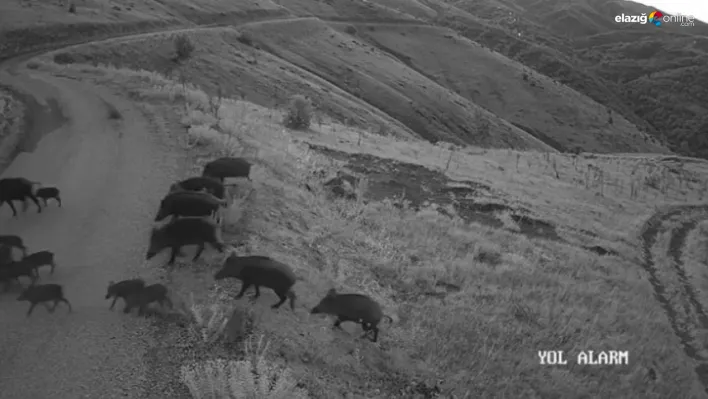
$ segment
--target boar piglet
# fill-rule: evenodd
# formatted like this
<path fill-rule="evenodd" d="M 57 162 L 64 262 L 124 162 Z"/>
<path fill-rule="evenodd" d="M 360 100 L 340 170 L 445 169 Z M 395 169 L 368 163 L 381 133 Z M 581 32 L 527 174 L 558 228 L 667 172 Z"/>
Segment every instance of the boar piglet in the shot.
<path fill-rule="evenodd" d="M 24 257 L 20 262 L 36 270 L 38 276 L 38 271 L 40 267 L 46 266 L 50 266 L 50 273 L 53 274 L 55 269 L 56 265 L 53 252 L 46 250 L 33 253 Z"/>
<path fill-rule="evenodd" d="M 236 298 L 241 298 L 249 287 L 255 286 L 255 294 L 252 299 L 257 299 L 260 295 L 259 287 L 262 286 L 272 289 L 281 300 L 270 307 L 277 309 L 288 299 L 292 310 L 294 311 L 296 294 L 291 290 L 296 281 L 296 277 L 290 266 L 277 261 L 269 257 L 263 256 L 242 256 L 232 255 L 227 258 L 222 267 L 214 276 L 215 280 L 220 280 L 226 278 L 235 278 L 242 281 L 242 286 L 240 291 Z"/>
<path fill-rule="evenodd" d="M 21 250 L 24 256 L 26 255 L 27 249 L 24 243 L 22 238 L 16 235 L 0 235 L 0 245 L 5 245 L 10 247 L 17 248 Z"/>
<path fill-rule="evenodd" d="M 105 299 L 114 298 L 109 308 L 111 311 L 114 307 L 118 298 L 122 298 L 127 307 L 127 297 L 142 290 L 145 286 L 145 282 L 141 279 L 130 279 L 117 282 L 110 281 L 109 282 Z"/>
<path fill-rule="evenodd" d="M 64 296 L 62 285 L 54 284 L 46 284 L 42 285 L 33 285 L 25 289 L 17 299 L 17 301 L 29 301 L 31 304 L 26 316 L 30 316 L 34 308 L 38 303 L 42 303 L 46 307 L 49 312 L 54 312 L 59 302 L 63 302 L 67 304 L 69 312 L 73 312 L 72 307 L 68 300 Z M 54 301 L 54 306 L 50 309 L 46 303 L 51 301 Z"/>
<path fill-rule="evenodd" d="M 53 199 L 57 202 L 59 207 L 62 207 L 62 202 L 60 196 L 60 192 L 58 188 L 54 187 L 41 187 L 36 190 L 36 197 L 41 198 L 46 208 L 49 199 Z"/>
<path fill-rule="evenodd" d="M 393 321 L 390 316 L 384 315 L 379 304 L 371 298 L 362 294 L 338 294 L 334 288 L 328 291 L 326 296 L 311 310 L 310 314 L 328 314 L 336 316 L 337 318 L 333 326 L 335 328 L 341 328 L 341 323 L 348 321 L 360 323 L 365 332 L 362 338 L 373 332 L 373 337 L 369 338 L 374 342 L 377 342 L 379 329 L 378 325 L 383 318 L 387 318 L 391 322 Z"/>
<path fill-rule="evenodd" d="M 0 268 L 0 281 L 5 281 L 5 291 L 9 290 L 10 279 L 19 283 L 19 277 L 28 277 L 32 286 L 37 281 L 38 277 L 36 269 L 29 264 L 24 263 L 20 261 L 17 262 L 13 261 L 8 264 Z"/>
<path fill-rule="evenodd" d="M 180 252 L 182 247 L 188 245 L 198 245 L 198 249 L 193 259 L 194 262 L 199 258 L 203 251 L 207 242 L 217 250 L 223 253 L 225 245 L 221 237 L 221 232 L 219 227 L 213 222 L 205 219 L 197 218 L 182 218 L 171 222 L 159 229 L 153 228 L 151 234 L 149 247 L 146 256 L 146 260 L 153 258 L 156 254 L 167 248 L 171 248 L 171 255 L 168 265 L 173 265 L 177 256 Z"/>
<path fill-rule="evenodd" d="M 138 314 L 142 316 L 144 314 L 145 310 L 150 303 L 157 302 L 164 308 L 166 303 L 172 309 L 172 303 L 170 299 L 167 295 L 168 291 L 164 285 L 158 283 L 146 286 L 142 289 L 130 294 L 126 299 L 126 305 L 124 309 L 124 313 L 128 313 L 135 307 L 139 308 Z"/>

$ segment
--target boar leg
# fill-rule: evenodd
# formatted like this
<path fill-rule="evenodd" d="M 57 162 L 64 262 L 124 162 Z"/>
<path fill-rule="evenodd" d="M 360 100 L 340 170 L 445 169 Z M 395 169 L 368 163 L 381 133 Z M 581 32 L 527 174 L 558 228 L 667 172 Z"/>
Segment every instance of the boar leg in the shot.
<path fill-rule="evenodd" d="M 245 291 L 253 284 L 244 282 L 242 285 L 240 292 L 239 292 L 235 298 L 238 299 L 242 298 L 245 292 Z"/>
<path fill-rule="evenodd" d="M 203 242 L 199 244 L 198 245 L 197 251 L 196 253 L 192 260 L 195 261 L 200 257 L 205 248 L 205 243 Z"/>

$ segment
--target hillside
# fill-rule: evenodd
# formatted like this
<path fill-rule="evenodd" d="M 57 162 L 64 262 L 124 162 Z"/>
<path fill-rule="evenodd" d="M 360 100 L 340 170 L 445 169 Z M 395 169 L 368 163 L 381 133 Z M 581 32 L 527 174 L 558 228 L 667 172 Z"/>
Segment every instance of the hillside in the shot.
<path fill-rule="evenodd" d="M 674 149 L 694 156 L 708 156 L 705 138 L 706 115 L 704 106 L 708 101 L 704 88 L 708 86 L 708 70 L 696 66 L 705 65 L 708 60 L 708 26 L 698 20 L 691 28 L 667 24 L 657 27 L 650 25 L 623 25 L 614 22 L 614 16 L 622 13 L 635 14 L 651 12 L 650 8 L 637 3 L 611 0 L 539 1 L 509 1 L 419 0 L 439 13 L 432 22 L 457 29 L 465 36 L 506 55 L 589 96 L 600 103 L 611 108 L 645 131 L 662 140 L 666 138 Z M 659 73 L 672 77 L 654 82 L 652 77 Z"/>
<path fill-rule="evenodd" d="M 244 379 L 252 369 L 233 362 L 257 362 L 259 369 L 277 370 L 284 396 L 317 399 L 347 398 L 534 397 L 701 397 L 704 393 L 697 356 L 685 355 L 678 349 L 684 344 L 704 348 L 702 326 L 692 318 L 707 297 L 683 294 L 681 277 L 669 260 L 683 244 L 667 231 L 645 230 L 680 222 L 653 212 L 671 204 L 704 201 L 707 164 L 694 159 L 653 155 L 610 156 L 555 154 L 467 147 L 450 150 L 424 141 L 384 137 L 328 121 L 303 132 L 282 128 L 283 113 L 234 99 L 225 99 L 215 120 L 207 117 L 213 104 L 205 92 L 154 73 L 79 64 L 57 65 L 53 54 L 30 61 L 37 73 L 68 77 L 107 87 L 139 104 L 184 146 L 187 176 L 198 173 L 205 162 L 221 154 L 253 157 L 253 182 L 237 184 L 232 193 L 237 201 L 228 211 L 223 233 L 239 254 L 267 254 L 290 264 L 298 277 L 296 310 L 268 308 L 275 298 L 269 290 L 253 301 L 233 299 L 240 283 L 213 283 L 211 276 L 224 257 L 210 254 L 196 265 L 186 259 L 173 268 L 163 270 L 158 263 L 144 265 L 145 274 L 163 275 L 177 305 L 173 311 L 153 311 L 158 345 L 148 355 L 147 394 L 185 397 L 253 390 Z M 332 286 L 340 292 L 360 292 L 375 298 L 395 321 L 382 327 L 377 344 L 359 339 L 360 327 L 343 324 L 341 332 L 331 328 L 332 320 L 308 312 Z M 629 365 L 596 367 L 539 367 L 537 347 L 565 349 L 571 363 L 579 349 L 622 348 L 632 355 Z M 355 201 L 338 198 L 328 182 L 343 173 L 355 178 Z M 199 331 L 229 336 L 230 344 L 208 341 Z M 696 287 L 705 287 L 705 276 L 693 273 Z M 189 122 L 186 142 L 179 125 Z M 210 314 L 217 315 L 214 323 L 199 322 Z M 643 262 L 652 253 L 658 266 Z M 652 242 L 637 242 L 637 231 Z M 227 382 L 224 373 L 239 373 Z M 208 363 L 221 357 L 226 363 Z"/>
<path fill-rule="evenodd" d="M 703 63 L 707 48 L 702 25 L 688 33 L 678 28 L 616 26 L 613 13 L 645 12 L 635 4 L 602 0 L 343 0 L 185 1 L 81 0 L 72 14 L 65 3 L 29 3 L 24 1 L 0 4 L 0 61 L 47 47 L 55 50 L 19 57 L 1 66 L 0 76 L 6 84 L 38 86 L 39 99 L 57 110 L 71 108 L 73 117 L 51 139 L 80 134 L 102 146 L 67 145 L 74 157 L 101 163 L 104 151 L 130 165 L 129 173 L 114 167 L 96 187 L 112 188 L 85 219 L 96 227 L 98 242 L 125 245 L 117 231 L 132 232 L 139 277 L 167 285 L 174 308 L 153 308 L 147 321 L 107 309 L 98 296 L 70 293 L 83 302 L 76 310 L 90 319 L 92 311 L 145 332 L 145 353 L 134 351 L 113 360 L 141 363 L 140 381 L 125 382 L 148 398 L 232 397 L 279 389 L 279 397 L 297 399 L 643 398 L 703 398 L 708 392 L 708 276 L 704 272 L 708 236 L 708 161 L 670 154 L 664 139 L 692 154 L 708 141 L 696 131 L 708 129 Z M 230 181 L 221 234 L 233 254 L 269 256 L 293 268 L 296 305 L 272 309 L 276 296 L 263 286 L 259 298 L 236 297 L 243 282 L 213 280 L 226 255 L 208 248 L 197 262 L 190 247 L 173 267 L 164 267 L 165 254 L 143 261 L 155 209 L 140 209 L 141 220 L 123 230 L 104 228 L 123 216 L 111 204 L 131 205 L 121 195 L 157 203 L 172 181 L 200 175 L 206 162 L 222 156 L 244 157 L 253 165 L 248 180 Z M 381 322 L 378 342 L 361 339 L 362 327 L 349 322 L 334 330 L 334 317 L 310 312 L 330 289 L 372 297 L 392 319 Z M 0 137 L 42 120 L 41 113 L 25 113 L 18 95 L 0 88 Z M 579 351 L 628 351 L 628 364 L 595 366 L 576 364 Z M 143 177 L 132 158 L 174 162 L 162 188 Z M 538 350 L 564 350 L 569 366 L 540 367 Z M 63 276 L 108 266 L 76 262 L 46 280 L 61 283 Z M 82 319 L 55 313 L 52 326 L 64 334 L 68 325 L 83 328 Z M 58 214 L 77 206 L 71 195 L 84 180 L 67 179 L 67 207 L 49 210 Z M 88 353 L 55 346 L 50 356 L 81 361 Z M 0 310 L 18 305 L 8 295 L 0 297 Z M 296 129 L 286 122 L 295 116 L 311 122 Z M 313 108 L 295 106 L 294 95 L 301 95 Z M 146 149 L 152 140 L 165 146 L 163 152 Z M 34 329 L 35 338 L 55 332 Z"/>
<path fill-rule="evenodd" d="M 661 152 L 666 151 L 619 114 L 615 114 L 586 96 L 533 71 L 521 64 L 477 44 L 448 30 L 434 27 L 411 27 L 395 25 L 372 25 L 358 24 L 356 36 L 374 44 L 432 80 L 479 105 L 532 134 L 560 151 L 578 148 L 594 152 Z"/>
<path fill-rule="evenodd" d="M 618 26 L 613 20 L 614 13 L 647 11 L 634 3 L 605 1 L 560 3 L 419 0 L 406 2 L 387 0 L 364 2 L 299 0 L 295 1 L 250 1 L 231 7 L 228 2 L 134 4 L 117 2 L 109 9 L 90 2 L 80 6 L 75 13 L 56 13 L 56 5 L 44 4 L 31 7 L 3 6 L 9 27 L 17 27 L 21 20 L 34 21 L 43 26 L 40 36 L 6 34 L 5 48 L 32 48 L 32 43 L 62 38 L 57 33 L 63 23 L 75 23 L 80 34 L 93 36 L 156 29 L 166 24 L 187 27 L 196 24 L 233 24 L 280 18 L 315 17 L 335 28 L 339 43 L 331 42 L 334 57 L 306 60 L 310 48 L 297 47 L 297 42 L 312 43 L 325 39 L 291 23 L 274 26 L 272 32 L 254 30 L 253 42 L 305 71 L 354 96 L 383 113 L 403 124 L 407 133 L 433 140 L 530 149 L 528 135 L 541 139 L 548 146 L 564 151 L 628 152 L 665 152 L 666 139 L 674 151 L 683 149 L 696 156 L 707 140 L 699 133 L 707 124 L 704 108 L 704 69 L 697 67 L 705 56 L 705 39 L 671 25 L 660 31 L 646 26 Z M 322 111 L 362 127 L 369 122 L 377 131 L 379 122 L 338 106 L 322 105 Z M 361 78 L 358 71 L 338 70 L 326 64 L 344 62 L 357 65 L 355 58 L 369 59 L 370 46 L 386 56 L 360 63 L 369 67 Z M 472 73 L 473 69 L 459 67 L 462 59 L 479 60 L 478 68 L 494 79 L 486 79 Z M 464 37 L 481 44 L 484 49 L 466 40 L 444 38 L 449 35 L 426 24 L 452 28 Z M 282 46 L 294 46 L 305 53 L 295 56 L 292 51 L 278 53 Z M 411 78 L 394 80 L 398 67 L 411 73 Z M 261 105 L 270 94 L 263 95 L 247 88 Z M 419 47 L 435 48 L 435 57 L 428 57 Z M 245 75 L 243 84 L 249 88 L 255 80 Z M 113 23 L 129 24 L 114 33 Z M 491 130 L 493 139 L 474 132 Z M 604 13 L 593 18 L 578 17 L 592 13 Z M 288 86 L 279 97 L 293 94 Z M 650 78 L 660 71 L 668 78 Z M 493 49 L 509 59 L 494 54 Z"/>
<path fill-rule="evenodd" d="M 345 87 L 349 91 L 395 118 L 399 120 L 420 136 L 432 142 L 443 141 L 497 147 L 526 148 L 542 148 L 531 135 L 447 88 L 438 84 L 391 56 L 358 39 L 338 32 L 320 20 L 311 20 L 265 22 L 246 26 L 241 30 L 248 32 L 258 46 L 341 87 Z"/>

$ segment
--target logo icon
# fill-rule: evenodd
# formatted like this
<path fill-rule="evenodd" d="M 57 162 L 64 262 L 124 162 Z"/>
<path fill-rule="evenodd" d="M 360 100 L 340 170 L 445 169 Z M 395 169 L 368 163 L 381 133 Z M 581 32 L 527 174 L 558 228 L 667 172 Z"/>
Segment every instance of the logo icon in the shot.
<path fill-rule="evenodd" d="M 660 11 L 654 11 L 649 14 L 649 19 L 648 17 L 649 22 L 655 24 L 656 26 L 660 26 L 662 21 L 663 15 Z"/>

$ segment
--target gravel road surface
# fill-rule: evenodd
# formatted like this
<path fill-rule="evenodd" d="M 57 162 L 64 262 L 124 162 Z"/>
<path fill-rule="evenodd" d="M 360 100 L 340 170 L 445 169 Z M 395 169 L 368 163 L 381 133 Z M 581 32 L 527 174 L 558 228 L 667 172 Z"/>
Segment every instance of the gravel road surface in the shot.
<path fill-rule="evenodd" d="M 150 339 L 150 325 L 144 318 L 123 314 L 121 301 L 112 312 L 104 297 L 108 280 L 133 277 L 143 267 L 149 232 L 159 199 L 177 175 L 179 154 L 160 130 L 127 100 L 116 96 L 105 90 L 78 81 L 47 76 L 37 71 L 10 70 L 0 71 L 0 84 L 9 85 L 33 98 L 36 103 L 30 107 L 32 122 L 24 147 L 32 152 L 21 153 L 3 173 L 3 177 L 20 176 L 61 188 L 64 205 L 60 209 L 53 202 L 38 215 L 34 204 L 14 219 L 7 204 L 0 208 L 0 234 L 17 234 L 24 238 L 30 252 L 47 249 L 55 253 L 58 266 L 54 275 L 49 275 L 49 269 L 41 270 L 42 281 L 62 284 L 75 312 L 69 313 L 65 305 L 60 305 L 52 315 L 39 305 L 30 317 L 24 317 L 30 303 L 16 301 L 20 287 L 14 287 L 7 293 L 0 292 L 0 399 L 16 399 L 137 398 L 143 396 L 141 389 L 146 373 L 143 357 Z M 123 115 L 121 120 L 113 120 L 108 117 L 111 105 Z"/>

